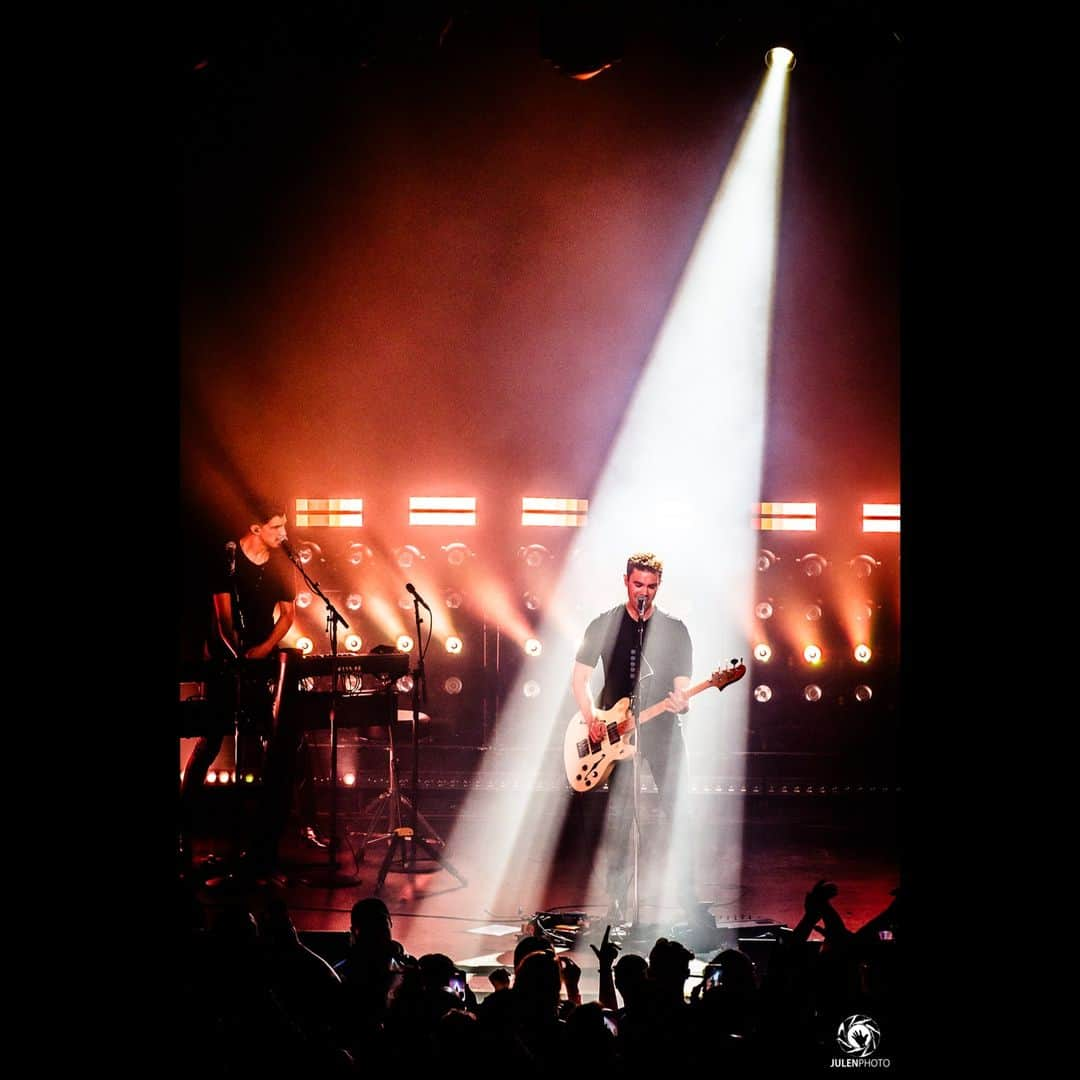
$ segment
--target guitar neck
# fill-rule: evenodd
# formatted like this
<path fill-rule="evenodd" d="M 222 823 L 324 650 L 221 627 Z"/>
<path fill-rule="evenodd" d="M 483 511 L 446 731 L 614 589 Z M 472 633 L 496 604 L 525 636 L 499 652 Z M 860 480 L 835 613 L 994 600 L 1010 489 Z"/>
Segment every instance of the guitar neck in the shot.
<path fill-rule="evenodd" d="M 638 718 L 638 725 L 644 724 L 667 710 L 665 706 L 664 702 L 659 702 L 643 712 Z M 714 683 L 712 679 L 707 679 L 691 687 L 685 693 L 689 699 L 714 685 Z"/>

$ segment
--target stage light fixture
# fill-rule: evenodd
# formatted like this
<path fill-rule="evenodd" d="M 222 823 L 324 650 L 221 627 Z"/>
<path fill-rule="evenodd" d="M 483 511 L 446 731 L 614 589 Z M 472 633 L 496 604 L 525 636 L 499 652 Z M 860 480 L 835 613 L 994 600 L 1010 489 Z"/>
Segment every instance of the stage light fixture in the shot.
<path fill-rule="evenodd" d="M 823 611 L 821 605 L 817 603 L 813 603 L 806 606 L 804 610 L 804 618 L 808 621 L 819 621 L 822 617 Z"/>
<path fill-rule="evenodd" d="M 534 611 L 539 610 L 541 603 L 540 599 L 535 593 L 527 592 L 523 596 L 523 603 L 527 610 Z"/>
<path fill-rule="evenodd" d="M 207 772 L 206 777 L 206 783 L 211 784 L 216 784 L 218 780 L 218 775 L 216 771 L 211 769 Z"/>
<path fill-rule="evenodd" d="M 783 46 L 778 46 L 769 49 L 765 56 L 765 64 L 770 69 L 775 67 L 780 70 L 792 71 L 796 62 L 794 54 L 791 50 Z"/>
<path fill-rule="evenodd" d="M 228 784 L 231 779 L 231 774 L 226 770 L 218 773 L 218 782 L 221 784 Z"/>
<path fill-rule="evenodd" d="M 541 691 L 540 684 L 535 680 L 527 680 L 523 686 L 523 695 L 529 699 L 537 697 Z"/>
<path fill-rule="evenodd" d="M 306 609 L 312 604 L 313 597 L 310 591 L 304 590 L 295 595 L 295 606 L 300 609 Z"/>
<path fill-rule="evenodd" d="M 819 664 L 822 659 L 822 649 L 816 644 L 808 644 L 803 651 L 803 655 L 806 662 L 813 664 Z"/>
<path fill-rule="evenodd" d="M 344 644 L 347 651 L 356 653 L 361 651 L 363 642 L 361 637 L 356 634 L 350 634 L 346 636 Z"/>
<path fill-rule="evenodd" d="M 356 593 L 351 593 L 347 595 L 346 604 L 347 609 L 351 611 L 357 611 L 361 609 L 363 602 L 362 594 Z"/>
<path fill-rule="evenodd" d="M 456 676 L 451 676 L 445 680 L 443 686 L 444 690 L 447 694 L 454 695 L 460 694 L 463 688 L 462 680 Z"/>
<path fill-rule="evenodd" d="M 812 552 L 796 559 L 806 576 L 811 577 L 820 577 L 829 564 L 825 558 L 818 554 Z"/>
<path fill-rule="evenodd" d="M 295 546 L 295 550 L 300 563 L 304 565 L 308 565 L 314 561 L 320 563 L 325 562 L 320 545 L 314 542 L 306 540 L 301 540 Z"/>
<path fill-rule="evenodd" d="M 864 600 L 857 605 L 855 611 L 855 616 L 857 621 L 868 621 L 873 617 L 874 611 L 874 606 L 869 600 Z"/>
<path fill-rule="evenodd" d="M 545 546 L 538 544 L 527 545 L 518 548 L 518 557 L 529 569 L 536 569 L 552 559 L 553 555 Z"/>
<path fill-rule="evenodd" d="M 451 635 L 446 639 L 445 646 L 447 652 L 454 655 L 461 654 L 463 650 L 463 642 L 461 638 L 455 635 Z"/>
<path fill-rule="evenodd" d="M 463 600 L 463 596 L 460 591 L 453 589 L 448 589 L 444 594 L 445 605 L 450 609 L 457 609 L 461 607 Z"/>
<path fill-rule="evenodd" d="M 395 685 L 399 692 L 408 694 L 412 691 L 414 684 L 412 676 L 408 675 L 404 675 L 397 680 Z"/>
<path fill-rule="evenodd" d="M 854 658 L 861 663 L 868 663 L 872 656 L 872 651 L 869 646 L 864 643 L 859 643 L 854 650 Z"/>
<path fill-rule="evenodd" d="M 254 773 L 249 772 L 244 774 L 243 778 L 244 784 L 253 784 L 255 779 Z"/>
<path fill-rule="evenodd" d="M 373 550 L 368 546 L 360 542 L 353 542 L 348 545 L 346 549 L 346 556 L 349 563 L 354 566 L 360 566 L 367 560 L 373 559 Z"/>
<path fill-rule="evenodd" d="M 758 619 L 763 620 L 767 620 L 773 616 L 775 610 L 771 600 L 765 600 L 757 604 L 755 608 L 755 614 Z"/>
<path fill-rule="evenodd" d="M 444 546 L 440 549 L 445 554 L 448 565 L 455 567 L 460 567 L 468 560 L 477 558 L 474 552 L 464 542 L 455 542 Z"/>
<path fill-rule="evenodd" d="M 310 654 L 314 648 L 314 642 L 309 636 L 302 636 L 297 639 L 296 646 L 304 655 Z"/>
<path fill-rule="evenodd" d="M 524 650 L 527 655 L 533 657 L 541 655 L 542 651 L 542 644 L 537 638 L 528 638 L 524 644 Z"/>
<path fill-rule="evenodd" d="M 768 549 L 761 549 L 758 554 L 756 564 L 758 572 L 764 573 L 773 567 L 779 561 L 779 557 L 775 553 Z"/>
<path fill-rule="evenodd" d="M 350 787 L 355 786 L 356 782 L 356 775 L 352 772 L 346 772 L 342 778 L 344 785 Z"/>
<path fill-rule="evenodd" d="M 763 642 L 755 644 L 754 651 L 754 658 L 761 662 L 768 662 L 772 656 L 772 650 L 769 644 Z"/>
<path fill-rule="evenodd" d="M 820 700 L 822 696 L 822 692 L 820 686 L 813 684 L 809 684 L 804 689 L 804 697 L 809 702 L 816 702 Z"/>
<path fill-rule="evenodd" d="M 869 701 L 872 697 L 872 689 L 867 685 L 861 684 L 855 687 L 854 695 L 857 701 L 862 702 Z"/>
<path fill-rule="evenodd" d="M 760 703 L 766 703 L 771 700 L 773 694 L 771 688 L 767 685 L 763 684 L 756 687 L 753 692 L 754 699 Z"/>
<path fill-rule="evenodd" d="M 414 545 L 405 545 L 394 550 L 394 554 L 397 564 L 404 569 L 408 569 L 426 558 L 418 547 Z"/>
<path fill-rule="evenodd" d="M 861 554 L 849 561 L 848 565 L 852 570 L 856 578 L 867 578 L 871 576 L 875 568 L 881 567 L 881 563 L 872 556 L 868 554 Z"/>
<path fill-rule="evenodd" d="M 413 639 L 408 634 L 402 634 L 397 638 L 396 647 L 401 653 L 409 653 L 413 650 L 414 643 Z"/>

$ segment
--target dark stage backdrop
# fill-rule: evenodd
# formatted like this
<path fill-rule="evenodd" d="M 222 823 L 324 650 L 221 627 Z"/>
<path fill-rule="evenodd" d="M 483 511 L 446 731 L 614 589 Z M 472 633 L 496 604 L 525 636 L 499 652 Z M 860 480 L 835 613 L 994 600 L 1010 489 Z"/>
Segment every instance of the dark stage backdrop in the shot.
<path fill-rule="evenodd" d="M 197 557 L 245 524 L 235 516 L 248 489 L 295 495 L 363 495 L 370 536 L 387 548 L 406 541 L 409 494 L 476 494 L 485 510 L 475 539 L 510 570 L 522 494 L 588 497 L 763 77 L 762 47 L 736 33 L 698 33 L 689 17 L 627 21 L 622 61 L 588 82 L 566 78 L 541 53 L 537 24 L 526 8 L 514 15 L 459 12 L 441 41 L 425 22 L 374 38 L 343 17 L 349 5 L 327 5 L 323 24 L 260 9 L 231 18 L 190 15 L 191 60 L 182 75 L 181 504 L 185 548 L 180 649 L 189 653 L 201 629 L 194 598 Z M 899 331 L 898 58 L 880 50 L 865 55 L 805 54 L 792 74 L 784 166 L 762 499 L 812 498 L 856 511 L 861 500 L 899 500 Z"/>

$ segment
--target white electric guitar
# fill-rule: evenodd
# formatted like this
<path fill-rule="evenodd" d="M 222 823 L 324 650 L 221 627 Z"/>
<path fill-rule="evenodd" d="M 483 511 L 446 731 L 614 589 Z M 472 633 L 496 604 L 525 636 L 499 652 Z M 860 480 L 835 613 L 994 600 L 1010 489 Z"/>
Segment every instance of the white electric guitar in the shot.
<path fill-rule="evenodd" d="M 646 710 L 636 720 L 630 712 L 630 698 L 624 697 L 608 710 L 594 710 L 594 716 L 604 724 L 604 734 L 601 743 L 592 742 L 589 737 L 589 725 L 578 711 L 571 720 L 564 736 L 564 767 L 569 784 L 576 792 L 587 792 L 601 786 L 617 762 L 633 756 L 636 752 L 636 729 L 667 710 L 666 702 L 660 702 Z M 686 693 L 689 698 L 711 687 L 720 689 L 742 678 L 746 671 L 745 663 L 733 661 L 728 669 L 714 671 L 710 678 L 688 689 Z"/>

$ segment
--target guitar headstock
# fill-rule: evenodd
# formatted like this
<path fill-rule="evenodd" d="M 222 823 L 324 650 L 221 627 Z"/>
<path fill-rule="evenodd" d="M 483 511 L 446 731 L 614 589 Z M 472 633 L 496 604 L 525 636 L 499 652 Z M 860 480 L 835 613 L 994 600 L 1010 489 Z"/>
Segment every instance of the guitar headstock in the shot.
<path fill-rule="evenodd" d="M 716 688 L 720 689 L 729 684 L 737 681 L 745 675 L 746 671 L 745 663 L 740 659 L 732 659 L 728 668 L 715 670 L 710 677 L 710 681 Z"/>

